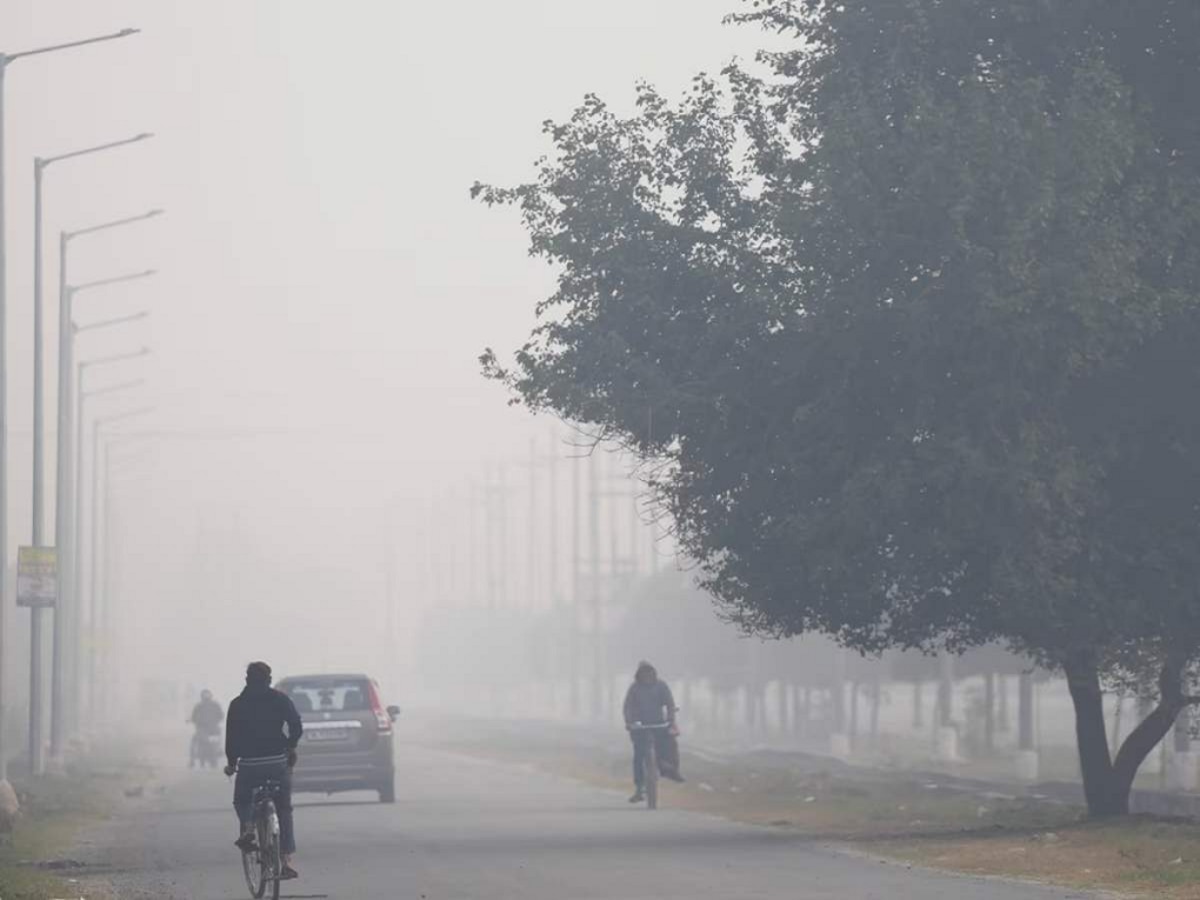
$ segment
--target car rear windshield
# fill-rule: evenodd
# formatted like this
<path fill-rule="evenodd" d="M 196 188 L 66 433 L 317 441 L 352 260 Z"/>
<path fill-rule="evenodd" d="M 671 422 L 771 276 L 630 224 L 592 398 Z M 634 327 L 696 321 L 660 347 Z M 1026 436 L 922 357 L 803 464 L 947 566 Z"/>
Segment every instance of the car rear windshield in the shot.
<path fill-rule="evenodd" d="M 370 695 L 367 681 L 359 679 L 322 680 L 288 682 L 280 685 L 281 689 L 290 696 L 301 715 L 311 712 L 364 712 L 370 710 Z"/>

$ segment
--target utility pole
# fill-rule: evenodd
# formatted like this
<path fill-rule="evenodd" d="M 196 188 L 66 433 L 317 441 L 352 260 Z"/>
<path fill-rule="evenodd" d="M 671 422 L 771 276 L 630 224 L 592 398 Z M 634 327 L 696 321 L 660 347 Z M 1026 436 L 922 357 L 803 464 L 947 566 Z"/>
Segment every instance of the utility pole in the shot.
<path fill-rule="evenodd" d="M 438 560 L 443 560 L 446 570 L 442 582 L 447 607 L 452 608 L 461 606 L 464 592 L 459 583 L 459 536 L 457 529 L 451 529 L 444 546 L 442 553 L 438 555 Z M 440 510 L 439 522 L 445 523 L 446 512 L 456 513 L 460 508 L 453 491 L 447 496 L 447 508 Z"/>
<path fill-rule="evenodd" d="M 589 538 L 591 635 L 593 666 L 592 691 L 592 717 L 598 720 L 602 714 L 602 638 L 599 527 L 598 473 L 593 450 L 588 457 L 588 500 Z"/>
<path fill-rule="evenodd" d="M 563 604 L 558 582 L 558 559 L 557 460 L 555 435 L 552 429 L 549 436 L 549 451 L 547 457 L 547 518 L 546 523 L 547 549 L 547 586 L 550 614 L 555 625 L 555 632 L 562 627 L 562 614 Z M 557 686 L 562 675 L 562 646 L 556 646 L 552 655 L 554 663 L 551 678 L 552 689 L 551 700 L 551 715 L 558 714 Z"/>
<path fill-rule="evenodd" d="M 617 505 L 614 501 L 610 506 L 608 519 L 610 535 L 609 571 L 608 586 L 608 607 L 612 606 L 621 580 L 620 571 L 619 523 Z M 605 678 L 605 691 L 607 702 L 607 715 L 611 722 L 615 717 L 615 686 L 608 653 L 608 640 L 607 621 L 605 621 L 600 653 L 602 670 Z M 615 454 L 610 458 L 609 475 L 614 481 L 619 475 L 619 460 Z M 619 499 L 625 499 L 625 494 L 621 491 Z M 636 535 L 631 532 L 631 542 Z"/>
<path fill-rule="evenodd" d="M 487 603 L 489 611 L 494 613 L 502 602 L 501 587 L 497 569 L 503 565 L 506 540 L 505 527 L 502 508 L 498 517 L 496 496 L 502 489 L 503 475 L 490 470 L 485 481 L 484 494 L 484 526 L 485 556 L 487 591 Z M 497 566 L 497 549 L 500 560 Z"/>
<path fill-rule="evenodd" d="M 580 606 L 582 589 L 581 542 L 581 492 L 580 459 L 575 459 L 571 468 L 572 502 L 571 540 L 572 556 L 572 586 L 570 602 L 570 711 L 573 717 L 579 717 L 581 713 L 580 670 L 579 662 L 580 654 Z"/>
<path fill-rule="evenodd" d="M 547 528 L 548 588 L 550 604 L 555 611 L 560 609 L 562 600 L 558 583 L 557 518 L 557 466 L 556 441 L 552 431 L 549 442 L 550 450 L 548 457 L 548 487 Z"/>
<path fill-rule="evenodd" d="M 466 501 L 462 507 L 466 510 L 468 537 L 467 556 L 466 597 L 468 606 L 474 610 L 479 608 L 482 593 L 479 589 L 481 577 L 479 526 L 476 503 L 479 496 L 476 484 L 473 482 L 468 485 Z"/>
<path fill-rule="evenodd" d="M 395 690 L 398 680 L 394 662 L 395 658 L 396 632 L 395 587 L 396 576 L 395 553 L 395 544 L 390 509 L 386 514 L 388 518 L 388 525 L 384 550 L 384 591 L 385 613 L 385 632 L 382 661 L 388 677 L 390 690 Z"/>
<path fill-rule="evenodd" d="M 636 472 L 636 468 L 632 468 L 627 477 L 630 485 L 629 521 L 630 533 L 630 562 L 632 574 L 636 577 L 641 571 L 638 535 L 643 525 L 639 512 Z"/>
<path fill-rule="evenodd" d="M 529 446 L 527 536 L 527 564 L 526 587 L 522 601 L 519 605 L 523 608 L 527 604 L 533 611 L 538 609 L 538 580 L 536 566 L 537 528 L 537 471 L 538 465 L 536 440 L 531 437 Z"/>

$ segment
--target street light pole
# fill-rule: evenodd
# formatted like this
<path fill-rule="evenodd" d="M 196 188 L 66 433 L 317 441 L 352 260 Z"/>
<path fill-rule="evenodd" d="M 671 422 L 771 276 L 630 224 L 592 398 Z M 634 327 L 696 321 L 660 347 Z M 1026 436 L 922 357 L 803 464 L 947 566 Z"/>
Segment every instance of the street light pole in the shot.
<path fill-rule="evenodd" d="M 82 447 L 78 446 L 75 458 L 73 533 L 70 577 L 75 599 L 64 620 L 66 651 L 64 662 L 65 708 L 66 730 L 71 734 L 79 734 L 83 693 L 80 677 L 83 670 L 82 623 L 84 612 L 82 593 L 80 520 L 82 499 Z M 78 368 L 76 434 L 83 436 L 84 400 L 127 389 L 145 383 L 141 379 L 83 393 L 84 364 Z M 110 326 L 137 319 L 143 316 L 130 316 L 99 323 L 76 331 Z"/>
<path fill-rule="evenodd" d="M 67 725 L 73 731 L 79 727 L 81 700 L 80 690 L 82 626 L 85 608 L 82 587 L 82 506 L 84 493 L 83 478 L 83 444 L 86 400 L 118 392 L 145 383 L 140 379 L 90 391 L 84 392 L 85 373 L 93 366 L 99 366 L 142 357 L 148 352 L 144 349 L 138 352 L 117 355 L 83 361 L 76 368 L 76 407 L 75 434 L 79 436 L 79 444 L 74 455 L 75 469 L 74 478 L 71 550 L 70 559 L 71 566 L 72 604 L 64 620 L 65 634 L 63 640 L 69 651 L 65 654 L 63 681 L 69 688 L 64 699 L 64 716 Z M 113 326 L 145 317 L 145 313 L 106 321 L 75 330 L 80 331 Z"/>
<path fill-rule="evenodd" d="M 20 58 L 69 49 L 130 36 L 137 33 L 138 29 L 127 28 L 120 31 L 91 38 L 13 53 L 0 53 L 0 385 L 7 384 L 6 323 L 7 311 L 7 261 L 5 144 L 4 140 L 5 108 L 5 86 L 7 69 L 10 64 Z M 0 573 L 7 573 L 8 530 L 7 525 L 7 500 L 8 496 L 7 459 L 8 429 L 6 391 L 0 389 L 0 494 L 4 499 L 0 504 Z M 30 734 L 31 765 L 34 772 L 40 774 L 42 770 L 41 733 Z M 35 607 L 32 611 L 32 642 L 40 663 L 41 610 Z M 0 783 L 7 780 L 7 744 L 0 724 Z M 0 636 L 3 632 L 4 609 L 7 605 L 4 587 L 5 578 L 0 576 Z M 4 680 L 0 677 L 0 723 L 4 720 L 5 700 Z M 4 655 L 0 653 L 0 671 Z M 33 748 L 34 739 L 39 742 L 37 748 Z"/>
<path fill-rule="evenodd" d="M 152 133 L 142 133 L 128 138 L 92 146 L 48 157 L 34 158 L 34 347 L 33 428 L 33 545 L 42 546 L 44 514 L 44 363 L 43 244 L 43 182 L 45 170 L 55 163 L 97 153 L 147 140 L 152 137 Z M 60 353 L 63 339 L 60 327 Z"/>
<path fill-rule="evenodd" d="M 60 330 L 58 434 L 57 443 L 55 542 L 59 561 L 59 598 L 54 619 L 51 670 L 51 693 L 50 750 L 52 759 L 60 758 L 64 746 L 63 671 L 63 621 L 70 612 L 73 596 L 66 574 L 70 572 L 71 547 L 69 526 L 71 481 L 70 461 L 73 443 L 71 432 L 73 400 L 72 379 L 74 364 L 73 330 L 68 326 Z M 154 269 L 101 279 L 74 286 L 63 285 L 60 301 L 60 323 L 72 323 L 74 297 L 82 291 L 144 278 L 154 274 Z M 41 669 L 31 673 L 31 699 L 35 689 L 33 684 L 40 681 Z M 31 734 L 35 715 L 40 719 L 40 710 L 31 704 Z M 40 694 L 40 682 L 36 688 Z"/>
<path fill-rule="evenodd" d="M 58 544 L 59 584 L 60 603 L 68 603 L 70 587 L 67 583 L 70 547 L 66 545 L 65 516 L 70 507 L 62 504 L 70 499 L 65 481 L 69 481 L 71 383 L 69 375 L 64 376 L 64 364 L 69 364 L 73 348 L 72 329 L 60 329 L 59 367 L 56 490 L 56 540 Z M 140 214 L 107 221 L 71 231 L 59 232 L 59 322 L 71 322 L 71 294 L 68 283 L 68 250 L 75 238 L 148 220 L 163 214 L 162 209 L 152 209 Z M 44 668 L 41 661 L 41 619 L 38 610 L 33 610 L 33 628 L 39 632 L 33 655 L 37 657 L 36 665 L 31 659 L 30 749 L 35 772 L 43 770 L 41 727 L 42 704 L 41 697 L 41 674 Z M 35 735 L 34 710 L 39 711 Z M 37 452 L 34 459 L 42 460 L 45 454 Z M 35 502 L 35 509 L 42 505 Z"/>
<path fill-rule="evenodd" d="M 112 461 L 108 446 L 104 445 L 103 466 L 101 462 L 101 433 L 105 425 L 150 413 L 154 408 L 147 407 L 94 420 L 92 431 L 92 503 L 90 541 L 89 607 L 88 700 L 89 717 L 94 727 L 100 712 L 97 695 L 101 674 L 100 670 L 101 642 L 108 651 L 112 636 L 111 596 L 109 589 L 109 563 L 108 556 L 112 523 L 112 475 L 109 467 Z M 97 583 L 98 562 L 103 554 L 104 579 L 102 601 L 100 596 L 101 588 Z M 105 474 L 103 501 L 101 496 L 99 480 L 101 471 Z M 99 511 L 101 504 L 104 508 L 104 521 L 101 527 Z M 106 707 L 110 699 L 111 683 L 105 694 Z M 108 670 L 109 654 L 104 652 L 105 669 Z M 102 626 L 100 619 L 101 612 L 105 620 Z"/>

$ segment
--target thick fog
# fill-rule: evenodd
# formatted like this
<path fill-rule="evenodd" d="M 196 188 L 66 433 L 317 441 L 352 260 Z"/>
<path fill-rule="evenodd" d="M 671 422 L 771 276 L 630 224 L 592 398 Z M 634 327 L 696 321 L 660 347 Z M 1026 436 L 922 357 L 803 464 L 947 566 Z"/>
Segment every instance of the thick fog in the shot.
<path fill-rule="evenodd" d="M 138 26 L 134 38 L 13 63 L 7 76 L 7 165 L 9 261 L 10 560 L 31 535 L 32 159 L 152 131 L 151 141 L 51 166 L 45 180 L 47 334 L 54 335 L 58 233 L 161 207 L 162 218 L 76 240 L 70 258 L 70 284 L 155 267 L 154 278 L 80 294 L 75 313 L 81 324 L 148 309 L 147 321 L 78 337 L 81 360 L 149 346 L 152 356 L 89 370 L 85 390 L 145 378 L 142 389 L 89 400 L 87 419 L 151 405 L 152 413 L 111 427 L 111 486 L 109 571 L 98 575 L 112 597 L 123 702 L 135 703 L 147 680 L 232 692 L 247 659 L 266 657 L 280 670 L 369 669 L 404 703 L 421 655 L 436 651 L 467 661 L 483 649 L 463 642 L 431 648 L 421 626 L 430 609 L 552 606 L 574 579 L 568 532 L 572 464 L 587 467 L 567 430 L 508 407 L 503 391 L 480 377 L 477 356 L 484 346 L 515 347 L 531 327 L 533 304 L 546 294 L 554 273 L 525 257 L 526 237 L 517 218 L 472 203 L 467 190 L 476 178 L 510 184 L 530 175 L 543 119 L 566 116 L 587 91 L 627 105 L 638 77 L 677 91 L 695 73 L 753 48 L 752 36 L 721 25 L 726 0 L 432 4 L 290 0 L 90 2 L 39 0 L 0 7 L 4 48 L 15 50 Z M 638 521 L 624 463 L 600 454 L 613 525 L 584 543 L 576 558 L 610 557 L 614 540 L 641 550 L 639 566 L 649 572 L 651 536 Z M 8 609 L 10 710 L 23 705 L 25 611 Z M 47 356 L 47 521 L 52 533 L 55 355 L 52 341 Z M 675 567 L 671 550 L 661 545 L 654 565 Z"/>

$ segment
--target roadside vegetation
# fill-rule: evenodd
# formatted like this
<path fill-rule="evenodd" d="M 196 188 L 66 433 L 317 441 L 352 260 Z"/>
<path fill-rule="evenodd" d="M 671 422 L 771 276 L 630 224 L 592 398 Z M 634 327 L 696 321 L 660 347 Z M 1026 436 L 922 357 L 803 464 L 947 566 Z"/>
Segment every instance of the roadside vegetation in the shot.
<path fill-rule="evenodd" d="M 17 776 L 11 780 L 21 802 L 21 811 L 14 830 L 0 846 L 0 899 L 5 900 L 51 900 L 55 898 L 104 897 L 103 888 L 89 880 L 86 892 L 79 881 L 91 872 L 85 864 L 71 857 L 71 850 L 87 828 L 108 818 L 120 803 L 126 799 L 125 792 L 137 795 L 144 789 L 128 785 L 124 766 L 96 763 L 85 769 L 70 767 L 62 774 L 50 774 L 35 780 Z"/>

